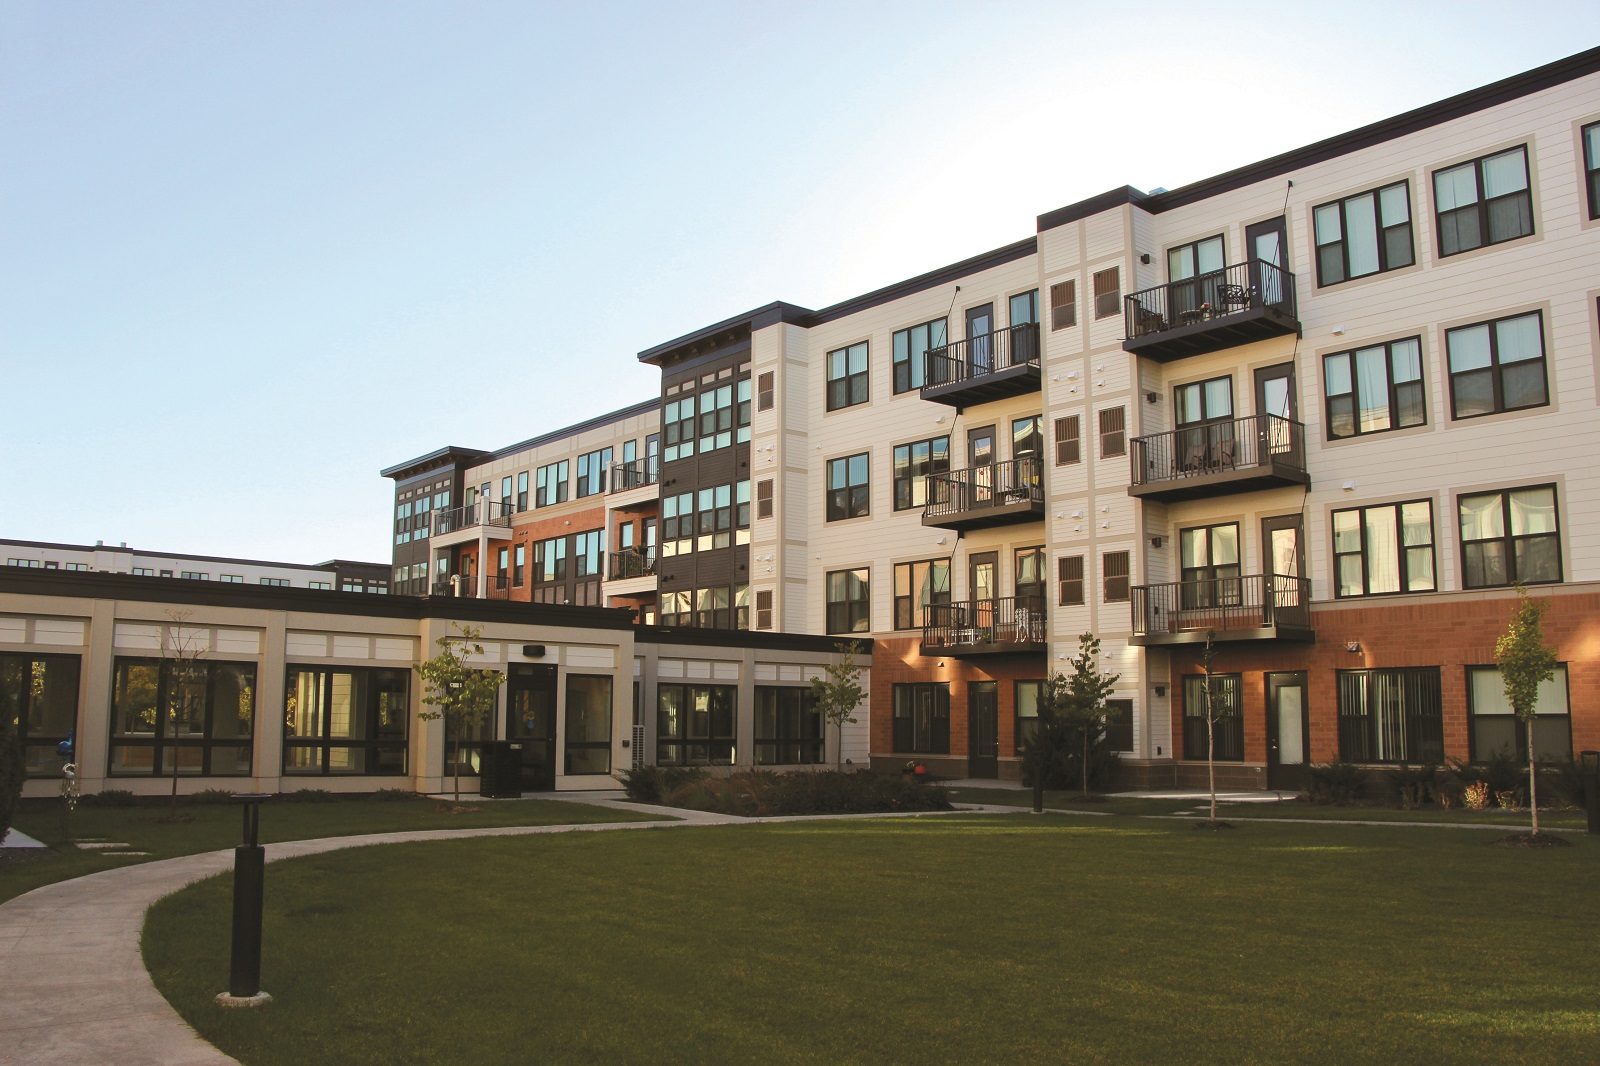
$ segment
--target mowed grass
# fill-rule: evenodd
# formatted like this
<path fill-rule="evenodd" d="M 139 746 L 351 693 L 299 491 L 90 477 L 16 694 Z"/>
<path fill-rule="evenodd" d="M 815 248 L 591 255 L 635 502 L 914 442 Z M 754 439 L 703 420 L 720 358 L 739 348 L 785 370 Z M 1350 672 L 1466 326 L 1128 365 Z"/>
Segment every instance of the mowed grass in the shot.
<path fill-rule="evenodd" d="M 1017 815 L 816 822 L 476 840 L 367 848 L 272 864 L 267 871 L 263 986 L 276 998 L 268 1012 L 221 1011 L 210 1000 L 226 984 L 230 895 L 225 878 L 198 884 L 157 904 L 144 928 L 144 955 L 159 988 L 201 1034 L 247 1064 L 404 1063 L 1432 1062 L 1585 1062 L 1600 1045 L 1600 845 L 1581 837 L 1572 848 L 1531 851 L 1492 847 L 1495 834 L 1406 828 L 1252 824 L 1230 832 L 1201 831 L 1182 823 Z"/>
<path fill-rule="evenodd" d="M 0 902 L 40 886 L 103 870 L 166 858 L 233 847 L 242 842 L 242 813 L 238 804 L 180 805 L 177 812 L 190 820 L 172 824 L 166 804 L 120 808 L 81 806 L 70 815 L 69 833 L 73 841 L 98 839 L 129 845 L 127 850 L 149 852 L 149 856 L 120 858 L 74 847 L 63 833 L 60 807 L 57 801 L 30 801 L 13 819 L 16 828 L 50 846 L 56 854 L 33 862 L 0 864 Z M 259 818 L 262 843 L 328 837 L 415 830 L 656 820 L 653 816 L 569 802 L 540 799 L 477 802 L 477 797 L 464 797 L 461 806 L 476 809 L 452 814 L 441 804 L 422 798 L 387 801 L 360 799 L 321 803 L 266 801 Z"/>

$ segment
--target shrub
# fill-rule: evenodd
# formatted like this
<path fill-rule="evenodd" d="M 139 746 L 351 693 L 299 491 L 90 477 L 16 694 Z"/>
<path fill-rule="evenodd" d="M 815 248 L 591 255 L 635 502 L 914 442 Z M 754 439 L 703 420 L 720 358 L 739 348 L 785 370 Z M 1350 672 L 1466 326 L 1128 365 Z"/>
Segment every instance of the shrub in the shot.
<path fill-rule="evenodd" d="M 660 803 L 670 793 L 689 783 L 695 782 L 706 776 L 706 771 L 700 768 L 646 766 L 625 771 L 620 775 L 625 791 L 629 798 L 637 802 Z"/>
<path fill-rule="evenodd" d="M 422 798 L 416 793 L 407 789 L 397 788 L 386 788 L 377 790 L 370 795 L 371 799 L 383 802 L 400 802 L 414 800 Z"/>
<path fill-rule="evenodd" d="M 1313 802 L 1335 805 L 1348 805 L 1354 803 L 1363 792 L 1367 779 L 1367 771 L 1356 765 L 1339 760 L 1325 764 L 1311 764 L 1307 766 L 1308 780 L 1308 798 Z"/>
<path fill-rule="evenodd" d="M 1489 786 L 1483 781 L 1474 781 L 1465 785 L 1463 789 L 1463 803 L 1466 808 L 1472 810 L 1483 810 L 1488 806 L 1489 796 Z"/>
<path fill-rule="evenodd" d="M 1404 809 L 1414 809 L 1437 797 L 1441 775 L 1441 768 L 1433 763 L 1414 768 L 1403 762 L 1399 767 L 1389 772 L 1387 776 L 1397 804 Z"/>
<path fill-rule="evenodd" d="M 308 788 L 279 794 L 278 799 L 283 802 L 300 803 L 329 803 L 334 802 L 338 799 L 334 794 L 326 790 Z"/>
<path fill-rule="evenodd" d="M 850 772 L 832 771 L 802 771 L 786 773 L 751 771 L 716 777 L 703 775 L 681 782 L 663 795 L 661 802 L 668 805 L 748 817 L 887 812 L 952 809 L 944 787 L 924 784 L 895 775 L 882 775 L 863 770 Z"/>
<path fill-rule="evenodd" d="M 0 838 L 4 837 L 10 828 L 12 816 L 20 799 L 25 775 L 25 765 L 23 749 L 15 729 L 10 721 L 0 717 Z"/>
<path fill-rule="evenodd" d="M 1585 809 L 1587 803 L 1583 765 L 1573 760 L 1569 760 L 1539 766 L 1539 794 L 1541 807 L 1563 807 Z"/>
<path fill-rule="evenodd" d="M 134 807 L 138 801 L 131 791 L 116 789 L 107 789 L 100 792 L 81 797 L 81 802 L 89 806 L 112 807 Z"/>
<path fill-rule="evenodd" d="M 1452 764 L 1451 771 L 1463 785 L 1480 781 L 1487 784 L 1491 793 L 1516 792 L 1525 788 L 1526 765 L 1518 761 L 1512 751 L 1502 747 L 1484 759 L 1474 763 L 1458 762 Z"/>
<path fill-rule="evenodd" d="M 190 794 L 187 798 L 188 802 L 199 805 L 218 805 L 231 803 L 235 794 L 232 790 L 221 789 L 206 789 Z"/>

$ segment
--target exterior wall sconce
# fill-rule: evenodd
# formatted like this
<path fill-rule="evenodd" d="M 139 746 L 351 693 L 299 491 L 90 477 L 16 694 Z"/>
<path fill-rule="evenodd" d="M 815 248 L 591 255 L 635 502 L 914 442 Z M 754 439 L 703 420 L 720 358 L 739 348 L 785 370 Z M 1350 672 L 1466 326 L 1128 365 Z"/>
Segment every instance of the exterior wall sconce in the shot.
<path fill-rule="evenodd" d="M 1150 538 L 1151 547 L 1158 549 L 1163 546 L 1163 537 L 1158 535 Z"/>
<path fill-rule="evenodd" d="M 1151 262 L 1151 255 L 1148 253 L 1141 253 L 1139 257 L 1140 264 L 1149 265 Z"/>
<path fill-rule="evenodd" d="M 1347 641 L 1345 644 L 1346 651 L 1350 653 L 1359 654 L 1362 650 L 1358 641 Z"/>
<path fill-rule="evenodd" d="M 1152 405 L 1158 403 L 1158 393 L 1154 391 L 1150 391 L 1145 394 L 1146 402 Z"/>
<path fill-rule="evenodd" d="M 1164 698 L 1166 695 L 1166 685 L 1160 684 L 1156 684 L 1154 687 L 1154 693 L 1157 698 Z"/>

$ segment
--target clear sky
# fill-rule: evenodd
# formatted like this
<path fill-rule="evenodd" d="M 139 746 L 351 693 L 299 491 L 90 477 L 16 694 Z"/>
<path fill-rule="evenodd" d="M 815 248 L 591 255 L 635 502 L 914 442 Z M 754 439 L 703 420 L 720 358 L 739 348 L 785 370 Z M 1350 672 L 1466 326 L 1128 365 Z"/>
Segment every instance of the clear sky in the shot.
<path fill-rule="evenodd" d="M 2 0 L 0 4 L 0 445 L 5 459 L 0 536 L 302 561 L 390 558 L 392 486 L 377 471 L 445 444 L 495 448 L 651 397 L 658 384 L 637 351 L 776 299 L 816 308 L 1029 236 L 1037 214 L 1121 185 L 1175 187 L 1510 75 L 1592 46 L 1593 3 L 1488 3 L 805 3 L 587 4 Z"/>

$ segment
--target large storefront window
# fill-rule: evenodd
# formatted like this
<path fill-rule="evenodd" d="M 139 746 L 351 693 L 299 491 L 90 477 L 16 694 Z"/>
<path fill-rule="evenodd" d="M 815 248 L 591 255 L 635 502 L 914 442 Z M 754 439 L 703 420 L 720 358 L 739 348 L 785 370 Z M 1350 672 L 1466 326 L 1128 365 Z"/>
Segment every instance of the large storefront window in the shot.
<path fill-rule="evenodd" d="M 757 765 L 792 765 L 819 764 L 824 761 L 824 736 L 822 716 L 810 689 L 777 687 L 757 687 L 755 691 L 755 761 Z"/>
<path fill-rule="evenodd" d="M 155 775 L 210 776 L 250 776 L 252 763 L 256 665 L 250 663 L 206 662 L 179 663 L 172 660 L 117 658 L 114 671 L 109 773 L 113 776 Z"/>
<path fill-rule="evenodd" d="M 0 720 L 15 723 L 23 749 L 26 776 L 58 776 L 68 757 L 58 754 L 58 749 L 74 734 L 79 684 L 80 662 L 78 656 L 58 655 L 0 654 Z"/>
<path fill-rule="evenodd" d="M 1441 764 L 1444 760 L 1440 679 L 1438 667 L 1338 671 L 1339 734 L 1340 758 L 1351 762 Z"/>
<path fill-rule="evenodd" d="M 565 733 L 564 740 L 566 775 L 608 775 L 611 767 L 612 677 L 602 675 L 568 675 L 567 680 Z"/>
<path fill-rule="evenodd" d="M 731 686 L 662 684 L 658 686 L 657 764 L 663 766 L 732 765 L 735 756 L 737 689 Z"/>
<path fill-rule="evenodd" d="M 287 673 L 284 724 L 283 772 L 287 775 L 404 775 L 407 771 L 407 746 L 409 730 L 409 670 L 330 667 L 289 666 Z"/>
<path fill-rule="evenodd" d="M 1211 677 L 1211 693 L 1216 705 L 1210 729 L 1211 750 L 1216 761 L 1243 761 L 1244 751 L 1242 716 L 1242 677 L 1238 674 L 1218 674 Z M 1208 728 L 1205 708 L 1206 696 L 1205 677 L 1201 675 L 1184 676 L 1184 758 L 1189 761 L 1205 761 L 1208 749 Z"/>
<path fill-rule="evenodd" d="M 917 683 L 893 685 L 893 746 L 896 753 L 921 754 L 948 754 L 950 749 L 949 687 L 947 683 Z"/>

